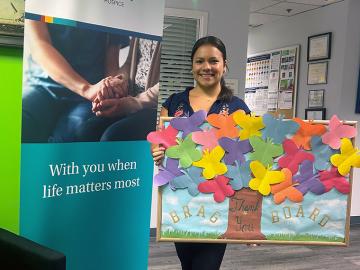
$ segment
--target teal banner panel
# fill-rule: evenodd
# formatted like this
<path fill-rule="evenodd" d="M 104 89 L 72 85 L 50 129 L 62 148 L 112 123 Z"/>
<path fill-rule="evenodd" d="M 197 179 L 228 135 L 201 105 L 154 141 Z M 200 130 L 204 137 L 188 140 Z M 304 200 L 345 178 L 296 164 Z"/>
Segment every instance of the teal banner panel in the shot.
<path fill-rule="evenodd" d="M 153 167 L 148 143 L 144 141 L 121 141 L 123 142 L 47 144 L 22 144 L 20 219 L 20 234 L 39 243 L 64 253 L 67 257 L 67 270 L 82 270 L 147 269 L 151 198 Z"/>

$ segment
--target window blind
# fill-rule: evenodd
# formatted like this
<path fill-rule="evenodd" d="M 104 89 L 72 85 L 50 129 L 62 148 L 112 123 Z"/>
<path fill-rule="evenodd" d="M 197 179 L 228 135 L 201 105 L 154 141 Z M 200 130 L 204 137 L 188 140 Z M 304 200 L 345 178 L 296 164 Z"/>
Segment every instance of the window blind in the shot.
<path fill-rule="evenodd" d="M 199 19 L 191 18 L 168 16 L 164 16 L 164 27 L 161 51 L 160 82 L 160 89 L 158 107 L 158 112 L 160 111 L 162 103 L 173 93 L 182 92 L 185 88 L 195 85 L 191 71 L 192 67 L 191 58 L 190 60 L 192 47 L 197 39 L 199 30 Z"/>

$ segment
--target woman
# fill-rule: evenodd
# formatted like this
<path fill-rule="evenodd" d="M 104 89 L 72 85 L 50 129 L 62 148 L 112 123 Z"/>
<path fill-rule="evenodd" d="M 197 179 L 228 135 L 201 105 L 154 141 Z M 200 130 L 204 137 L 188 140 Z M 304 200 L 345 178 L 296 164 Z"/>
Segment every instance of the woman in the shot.
<path fill-rule="evenodd" d="M 160 116 L 189 116 L 199 110 L 205 110 L 210 114 L 217 113 L 230 114 L 240 109 L 244 110 L 247 113 L 251 113 L 244 101 L 234 96 L 231 90 L 226 87 L 223 76 L 227 68 L 226 50 L 224 45 L 220 39 L 212 36 L 208 36 L 198 40 L 193 47 L 191 56 L 192 64 L 192 72 L 197 85 L 187 89 L 183 92 L 171 95 L 163 104 L 161 111 Z M 176 250 L 183 269 L 202 270 L 200 269 L 215 270 L 219 269 L 226 249 L 226 244 L 194 243 L 175 243 Z M 153 146 L 152 151 L 153 159 L 158 166 L 164 158 L 164 148 L 160 146 Z"/>

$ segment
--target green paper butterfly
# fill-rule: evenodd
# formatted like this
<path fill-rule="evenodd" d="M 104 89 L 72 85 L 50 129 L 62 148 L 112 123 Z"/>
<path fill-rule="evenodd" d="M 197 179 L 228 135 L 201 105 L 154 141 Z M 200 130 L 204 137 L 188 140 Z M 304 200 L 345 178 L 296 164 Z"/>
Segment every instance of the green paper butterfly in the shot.
<path fill-rule="evenodd" d="M 256 136 L 251 136 L 249 139 L 251 145 L 252 145 L 254 152 L 250 153 L 249 158 L 251 160 L 257 160 L 259 161 L 266 166 L 272 166 L 273 164 L 273 158 L 277 157 L 283 154 L 283 148 L 281 144 L 275 144 L 273 143 L 269 140 L 263 141 L 260 137 Z"/>
<path fill-rule="evenodd" d="M 202 152 L 196 149 L 196 145 L 192 140 L 192 134 L 190 134 L 186 136 L 184 140 L 179 139 L 177 140 L 178 144 L 179 145 L 169 147 L 165 152 L 166 156 L 171 157 L 169 158 L 179 159 L 180 166 L 183 168 L 187 168 L 191 166 L 193 162 L 200 160 L 202 157 Z"/>

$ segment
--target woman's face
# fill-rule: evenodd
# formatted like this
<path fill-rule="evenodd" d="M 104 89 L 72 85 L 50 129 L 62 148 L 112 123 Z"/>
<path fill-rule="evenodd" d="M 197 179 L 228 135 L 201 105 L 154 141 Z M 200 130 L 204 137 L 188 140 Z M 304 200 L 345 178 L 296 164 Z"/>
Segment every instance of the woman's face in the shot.
<path fill-rule="evenodd" d="M 198 48 L 194 54 L 192 66 L 193 70 L 193 74 L 194 78 L 198 85 L 204 88 L 214 87 L 218 85 L 224 73 L 225 67 L 225 63 L 221 51 L 215 47 L 211 45 L 203 45 Z"/>

